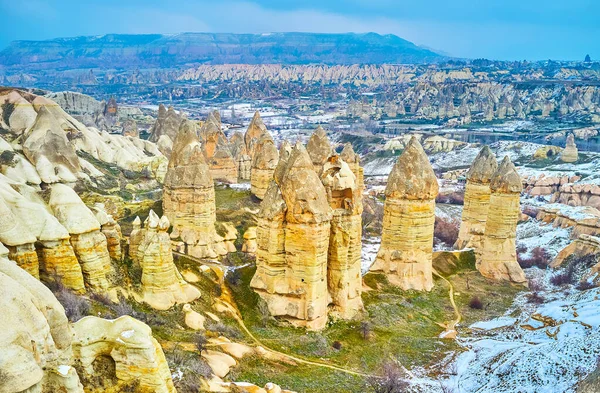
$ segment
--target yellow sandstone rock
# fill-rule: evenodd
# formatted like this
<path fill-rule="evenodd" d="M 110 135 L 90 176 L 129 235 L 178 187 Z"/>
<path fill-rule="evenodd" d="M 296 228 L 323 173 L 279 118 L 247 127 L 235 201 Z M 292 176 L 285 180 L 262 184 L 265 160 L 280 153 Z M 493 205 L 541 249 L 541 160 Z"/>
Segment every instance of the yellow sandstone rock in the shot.
<path fill-rule="evenodd" d="M 123 316 L 114 320 L 107 320 L 92 316 L 88 316 L 80 320 L 73 325 L 75 332 L 73 347 L 74 357 L 80 361 L 81 368 L 88 378 L 96 375 L 94 368 L 94 361 L 102 356 L 109 356 L 114 361 L 116 378 L 120 383 L 124 384 L 135 381 L 139 383 L 139 388 L 143 391 L 159 393 L 176 393 L 171 377 L 171 374 L 162 349 L 158 343 L 152 336 L 151 329 L 145 324 L 129 316 Z M 106 374 L 106 378 L 115 377 Z"/>
<path fill-rule="evenodd" d="M 355 175 L 347 164 L 339 156 L 335 155 L 330 157 L 324 165 L 321 177 L 322 182 L 325 187 L 329 204 L 333 212 L 330 228 L 327 273 L 328 290 L 332 300 L 332 310 L 336 316 L 348 319 L 355 317 L 363 308 L 361 296 L 362 289 L 361 260 L 362 223 L 361 216 L 363 208 L 362 203 L 362 190 Z"/>
<path fill-rule="evenodd" d="M 328 293 L 327 288 L 327 255 L 329 240 L 331 213 L 325 189 L 315 172 L 312 162 L 305 148 L 298 142 L 288 157 L 283 147 L 275 174 L 262 203 L 258 216 L 257 239 L 258 248 L 256 258 L 257 270 L 250 285 L 266 302 L 271 314 L 288 321 L 294 325 L 316 330 L 324 327 L 327 320 Z"/>
<path fill-rule="evenodd" d="M 253 195 L 262 200 L 270 183 L 273 178 L 273 174 L 277 165 L 279 158 L 278 152 L 274 142 L 268 133 L 265 133 L 256 143 L 254 155 L 252 160 L 251 181 L 251 191 Z"/>
<path fill-rule="evenodd" d="M 268 134 L 267 129 L 258 111 L 256 111 L 248 127 L 244 136 L 244 140 L 247 152 L 251 159 L 254 157 L 256 146 L 259 140 L 263 135 Z"/>
<path fill-rule="evenodd" d="M 249 227 L 246 231 L 243 236 L 244 242 L 242 246 L 242 252 L 250 254 L 255 254 L 257 250 L 257 242 L 256 238 L 257 234 L 257 227 L 253 226 L 254 227 Z"/>
<path fill-rule="evenodd" d="M 477 268 L 484 277 L 499 281 L 508 281 L 523 284 L 527 283 L 524 273 L 517 261 L 516 248 L 516 228 L 520 214 L 520 194 L 522 190 L 522 181 L 510 159 L 506 156 L 493 176 L 490 185 L 491 193 L 483 243 L 483 248 Z"/>
<path fill-rule="evenodd" d="M 182 309 L 185 314 L 185 323 L 188 328 L 195 330 L 205 330 L 204 325 L 206 318 L 199 313 L 193 310 L 189 304 L 185 304 Z"/>
<path fill-rule="evenodd" d="M 0 368 L 2 376 L 0 386 L 0 392 L 50 392 L 83 393 L 83 388 L 72 364 L 71 350 L 72 332 L 63 308 L 51 292 L 39 281 L 7 259 L 8 250 L 0 244 L 0 308 L 3 314 L 0 324 Z"/>
<path fill-rule="evenodd" d="M 115 221 L 111 215 L 107 214 L 104 204 L 100 203 L 96 203 L 92 209 L 97 219 L 101 226 L 101 232 L 106 236 L 108 251 L 111 258 L 116 261 L 120 261 L 122 257 L 121 243 L 122 235 L 120 225 Z"/>
<path fill-rule="evenodd" d="M 187 303 L 197 299 L 200 295 L 199 290 L 185 281 L 180 274 L 175 265 L 173 259 L 170 239 L 167 231 L 170 225 L 168 219 L 164 216 L 160 219 L 151 209 L 149 216 L 145 223 L 145 227 L 141 229 L 141 240 L 137 248 L 136 261 L 140 266 L 142 270 L 141 282 L 142 286 L 142 299 L 152 307 L 161 310 L 166 310 L 178 303 Z"/>
<path fill-rule="evenodd" d="M 363 191 L 364 187 L 364 168 L 360 166 L 360 159 L 359 155 L 355 153 L 351 143 L 347 142 L 344 146 L 342 151 L 340 154 L 341 159 L 349 165 L 357 180 L 357 184 Z"/>
<path fill-rule="evenodd" d="M 165 179 L 163 195 L 163 211 L 173 226 L 171 237 L 175 250 L 199 258 L 216 258 L 227 253 L 223 238 L 217 234 L 215 229 L 216 213 L 214 184 L 208 166 L 205 161 L 193 124 L 188 121 L 184 121 L 176 139 L 171 157 L 169 161 L 169 168 Z"/>
<path fill-rule="evenodd" d="M 388 178 L 385 194 L 386 198 L 384 207 L 383 230 L 380 248 L 375 261 L 370 270 L 374 272 L 382 272 L 386 274 L 390 283 L 404 289 L 431 290 L 433 286 L 432 267 L 433 234 L 435 215 L 435 199 L 438 193 L 438 183 L 434 172 L 422 147 L 416 138 L 412 137 L 405 149 L 398 159 Z"/>
<path fill-rule="evenodd" d="M 492 177 L 496 171 L 498 166 L 495 156 L 488 146 L 484 146 L 478 154 L 466 175 L 467 180 L 465 189 L 464 204 L 460 228 L 459 235 L 454 247 L 458 249 L 471 248 L 475 250 L 476 255 L 480 255 L 483 245 L 483 237 L 488 213 L 490 197 L 491 193 L 490 188 L 490 182 Z"/>
<path fill-rule="evenodd" d="M 252 158 L 249 154 L 244 140 L 244 135 L 240 132 L 236 132 L 229 138 L 229 143 L 231 148 L 232 154 L 237 165 L 238 175 L 238 180 L 250 180 L 251 174 Z"/>
<path fill-rule="evenodd" d="M 100 224 L 93 214 L 78 196 L 73 189 L 63 184 L 54 184 L 51 189 L 49 204 L 58 220 L 67 230 L 71 236 L 70 240 L 82 270 L 85 284 L 88 289 L 97 292 L 102 292 L 107 290 L 109 286 L 108 276 L 112 273 L 112 268 L 106 238 L 100 231 Z"/>
<path fill-rule="evenodd" d="M 202 148 L 213 179 L 229 183 L 236 183 L 238 179 L 237 165 L 233 158 L 227 138 L 221 129 L 221 122 L 217 112 L 211 112 L 206 121 L 202 126 L 199 132 L 200 139 L 202 143 Z"/>
<path fill-rule="evenodd" d="M 574 135 L 572 133 L 568 135 L 565 148 L 562 152 L 560 156 L 561 160 L 568 163 L 576 162 L 578 159 L 578 150 L 575 143 L 574 139 Z"/>
<path fill-rule="evenodd" d="M 318 126 L 311 136 L 307 144 L 306 149 L 309 155 L 314 166 L 314 169 L 320 176 L 323 166 L 332 153 L 332 147 L 325 131 L 321 126 Z"/>
<path fill-rule="evenodd" d="M 36 278 L 39 278 L 39 268 L 38 257 L 34 245 L 37 240 L 36 236 L 32 233 L 22 224 L 20 219 L 14 215 L 1 196 L 0 199 L 0 242 L 6 246 L 9 252 L 9 258 L 17 263 L 17 265 Z"/>

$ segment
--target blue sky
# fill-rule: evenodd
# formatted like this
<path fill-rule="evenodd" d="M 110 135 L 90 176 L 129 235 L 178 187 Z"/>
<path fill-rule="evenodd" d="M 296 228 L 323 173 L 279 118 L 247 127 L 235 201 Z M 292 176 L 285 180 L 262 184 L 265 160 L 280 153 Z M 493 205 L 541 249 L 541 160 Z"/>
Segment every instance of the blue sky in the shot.
<path fill-rule="evenodd" d="M 224 0 L 64 0 L 60 1 L 22 0 L 0 0 L 0 48 L 4 48 L 12 40 L 32 40 L 83 35 L 99 35 L 109 33 L 172 33 L 192 31 L 250 33 L 293 31 L 322 32 L 363 32 L 392 33 L 416 43 L 457 57 L 505 59 L 582 59 L 587 52 L 595 59 L 600 59 L 600 0 L 411 0 L 305 0 L 301 1 L 279 0 L 234 1 Z"/>

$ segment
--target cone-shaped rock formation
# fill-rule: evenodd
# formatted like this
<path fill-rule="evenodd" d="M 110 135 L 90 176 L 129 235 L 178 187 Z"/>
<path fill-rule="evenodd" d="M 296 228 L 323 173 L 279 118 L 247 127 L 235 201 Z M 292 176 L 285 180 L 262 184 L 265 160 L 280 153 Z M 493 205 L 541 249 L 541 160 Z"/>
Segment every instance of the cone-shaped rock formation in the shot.
<path fill-rule="evenodd" d="M 255 153 L 256 145 L 262 136 L 268 133 L 267 129 L 258 111 L 256 111 L 248 127 L 244 136 L 244 140 L 248 154 L 253 158 Z"/>
<path fill-rule="evenodd" d="M 520 194 L 522 190 L 522 180 L 508 156 L 506 156 L 493 176 L 490 185 L 491 193 L 483 243 L 483 249 L 481 253 L 481 259 L 477 266 L 482 275 L 491 279 L 509 281 L 523 284 L 527 282 L 523 271 L 517 262 L 516 247 L 516 227 L 521 213 L 520 208 Z"/>
<path fill-rule="evenodd" d="M 233 157 L 230 148 L 229 143 L 225 135 L 221 129 L 221 123 L 219 113 L 215 111 L 210 113 L 207 119 L 201 128 L 199 133 L 203 151 L 213 179 L 229 183 L 236 183 L 238 179 L 238 166 Z"/>
<path fill-rule="evenodd" d="M 251 177 L 251 193 L 259 199 L 263 199 L 269 184 L 273 178 L 273 175 L 279 159 L 278 151 L 270 135 L 264 134 L 257 143 L 252 162 Z"/>
<path fill-rule="evenodd" d="M 432 272 L 432 259 L 433 235 L 435 216 L 435 199 L 438 193 L 438 184 L 435 174 L 423 149 L 417 139 L 412 137 L 404 151 L 398 159 L 389 176 L 385 193 L 386 197 L 384 208 L 383 229 L 381 245 L 371 271 L 385 273 L 391 283 L 404 289 L 429 290 L 433 287 Z"/>
<path fill-rule="evenodd" d="M 488 146 L 484 146 L 476 157 L 467 174 L 467 180 L 465 189 L 464 204 L 459 234 L 454 248 L 461 249 L 467 247 L 471 247 L 475 249 L 476 255 L 480 255 L 483 245 L 483 238 L 488 212 L 491 192 L 490 187 L 491 178 L 497 170 L 498 166 L 494 153 L 490 150 Z"/>
<path fill-rule="evenodd" d="M 307 144 L 306 149 L 310 157 L 314 167 L 314 170 L 319 174 L 321 173 L 323 166 L 332 153 L 332 147 L 325 131 L 321 126 L 318 126 L 311 136 Z"/>
<path fill-rule="evenodd" d="M 168 309 L 175 304 L 191 302 L 200 296 L 200 292 L 182 278 L 174 263 L 173 259 L 170 239 L 167 231 L 170 225 L 168 220 L 164 215 L 161 219 L 151 210 L 143 228 L 138 228 L 141 232 L 140 239 L 137 245 L 134 261 L 138 263 L 142 270 L 141 282 L 142 286 L 142 300 L 155 309 L 164 310 Z"/>
<path fill-rule="evenodd" d="M 163 203 L 163 210 L 173 227 L 171 236 L 176 250 L 199 258 L 215 258 L 228 252 L 221 237 L 215 231 L 216 213 L 214 183 L 208 166 L 205 160 L 193 123 L 184 121 L 178 134 L 169 162 L 168 169 L 164 184 Z"/>
<path fill-rule="evenodd" d="M 569 163 L 577 162 L 578 158 L 578 150 L 575 143 L 574 139 L 574 135 L 572 133 L 567 136 L 565 149 L 561 153 L 560 157 L 561 161 Z"/>
<path fill-rule="evenodd" d="M 305 148 L 298 143 L 288 157 L 286 153 L 282 152 L 274 180 L 269 186 L 258 215 L 257 240 L 257 271 L 250 284 L 266 302 L 271 314 L 287 320 L 296 326 L 302 326 L 311 329 L 320 329 L 325 326 L 327 319 L 328 292 L 327 287 L 327 254 L 329 239 L 331 212 L 327 199 L 325 188 L 314 171 L 312 162 Z"/>

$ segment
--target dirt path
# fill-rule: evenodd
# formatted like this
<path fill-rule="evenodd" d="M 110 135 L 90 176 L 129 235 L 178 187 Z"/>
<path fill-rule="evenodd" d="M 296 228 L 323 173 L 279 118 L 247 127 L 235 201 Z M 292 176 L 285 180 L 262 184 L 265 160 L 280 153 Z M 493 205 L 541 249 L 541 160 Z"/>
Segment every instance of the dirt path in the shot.
<path fill-rule="evenodd" d="M 450 322 L 446 327 L 446 332 L 456 332 L 456 325 L 461 322 L 462 316 L 459 311 L 458 307 L 456 305 L 454 297 L 454 288 L 450 281 L 441 275 L 433 268 L 433 274 L 440 278 L 448 284 L 449 288 L 449 298 L 455 314 L 456 315 L 456 319 Z"/>
<path fill-rule="evenodd" d="M 211 266 L 219 278 L 222 291 L 221 297 L 218 299 L 229 312 L 247 335 L 254 341 L 256 345 L 261 347 L 267 352 L 278 357 L 290 360 L 294 362 L 328 369 L 345 373 L 351 375 L 362 377 L 378 377 L 371 374 L 368 374 L 321 362 L 312 361 L 288 354 L 270 348 L 261 341 L 247 328 L 239 311 L 232 298 L 231 293 L 224 281 L 222 266 L 217 263 L 212 263 L 183 254 L 175 252 L 173 253 L 179 256 L 182 256 L 206 265 Z"/>

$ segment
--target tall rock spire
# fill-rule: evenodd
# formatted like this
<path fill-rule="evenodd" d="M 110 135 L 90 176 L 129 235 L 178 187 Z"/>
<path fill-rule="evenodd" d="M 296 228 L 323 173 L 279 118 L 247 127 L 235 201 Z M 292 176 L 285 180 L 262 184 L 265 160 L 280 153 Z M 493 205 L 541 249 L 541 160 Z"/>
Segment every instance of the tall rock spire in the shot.
<path fill-rule="evenodd" d="M 215 195 L 214 185 L 210 170 L 205 160 L 196 132 L 194 124 L 189 121 L 183 121 L 174 144 L 165 178 L 163 196 L 163 210 L 173 227 L 171 237 L 175 250 L 200 258 L 215 258 L 228 252 L 221 237 L 215 231 L 216 216 Z"/>
<path fill-rule="evenodd" d="M 263 199 L 269 184 L 273 178 L 273 175 L 279 159 L 278 151 L 273 140 L 268 134 L 263 134 L 256 145 L 255 153 L 252 160 L 251 179 L 251 192 L 259 199 Z"/>
<path fill-rule="evenodd" d="M 258 216 L 257 237 L 257 270 L 250 286 L 266 301 L 270 314 L 288 321 L 294 325 L 316 330 L 323 328 L 327 321 L 328 292 L 327 287 L 327 256 L 329 240 L 331 213 L 325 188 L 314 171 L 309 155 L 302 145 L 296 144 L 288 158 L 284 153 L 276 171 L 275 179 L 269 185 Z"/>
<path fill-rule="evenodd" d="M 491 178 L 497 170 L 498 166 L 494 153 L 490 150 L 488 146 L 484 146 L 475 159 L 467 173 L 467 180 L 465 189 L 464 206 L 462 214 L 462 219 L 458 238 L 454 247 L 460 249 L 467 247 L 471 247 L 475 249 L 475 253 L 479 256 L 483 246 L 483 239 L 488 213 L 491 192 L 490 187 Z"/>
<path fill-rule="evenodd" d="M 438 183 L 434 172 L 422 147 L 416 138 L 412 137 L 390 173 L 385 193 L 386 199 L 384 207 L 383 230 L 380 248 L 375 262 L 370 271 L 385 273 L 391 283 L 404 289 L 429 290 L 433 287 L 432 272 L 432 261 L 433 235 L 435 216 L 435 199 L 438 193 Z"/>
<path fill-rule="evenodd" d="M 332 147 L 325 131 L 321 126 L 318 126 L 311 136 L 307 144 L 306 149 L 314 166 L 315 171 L 320 174 L 323 166 L 328 158 L 332 153 Z"/>
<path fill-rule="evenodd" d="M 523 284 L 527 282 L 523 271 L 517 262 L 516 247 L 516 228 L 520 213 L 520 194 L 522 190 L 522 181 L 509 157 L 505 156 L 491 180 L 490 187 L 491 193 L 483 243 L 483 247 L 480 260 L 476 266 L 483 276 L 500 281 L 509 281 Z"/>

